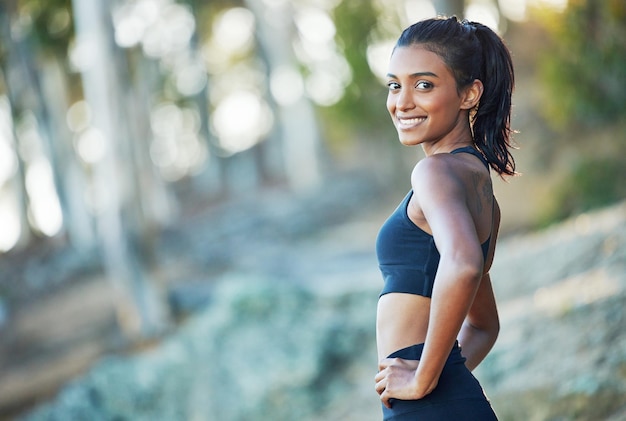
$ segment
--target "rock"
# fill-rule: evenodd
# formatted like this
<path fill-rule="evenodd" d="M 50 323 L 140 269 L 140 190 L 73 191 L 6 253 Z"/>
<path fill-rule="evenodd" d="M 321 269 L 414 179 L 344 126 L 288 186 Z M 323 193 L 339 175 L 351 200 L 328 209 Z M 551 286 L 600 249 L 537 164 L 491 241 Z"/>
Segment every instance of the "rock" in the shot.
<path fill-rule="evenodd" d="M 175 317 L 183 317 L 200 311 L 208 306 L 212 298 L 214 287 L 208 280 L 203 281 L 199 280 L 184 282 L 179 282 L 169 288 L 167 296 L 168 305 L 172 313 Z"/>
<path fill-rule="evenodd" d="M 129 357 L 113 357 L 105 359 L 85 376 L 65 388 L 55 401 L 26 416 L 24 420 L 77 419 L 101 420 L 120 419 L 145 420 L 308 420 L 339 398 L 358 388 L 360 367 L 365 361 L 372 372 L 376 360 L 374 350 L 374 313 L 362 309 L 374 309 L 377 296 L 375 291 L 328 297 L 317 296 L 305 288 L 286 281 L 257 279 L 253 276 L 231 276 L 219 282 L 211 305 L 203 312 L 192 319 L 177 333 L 153 351 Z"/>
<path fill-rule="evenodd" d="M 549 419 L 586 420 L 607 419 L 626 408 L 626 334 L 623 328 L 626 321 L 626 202 L 591 214 L 582 215 L 541 232 L 504 239 L 499 246 L 491 273 L 501 317 L 501 332 L 494 348 L 476 372 L 501 419 L 508 420 Z"/>

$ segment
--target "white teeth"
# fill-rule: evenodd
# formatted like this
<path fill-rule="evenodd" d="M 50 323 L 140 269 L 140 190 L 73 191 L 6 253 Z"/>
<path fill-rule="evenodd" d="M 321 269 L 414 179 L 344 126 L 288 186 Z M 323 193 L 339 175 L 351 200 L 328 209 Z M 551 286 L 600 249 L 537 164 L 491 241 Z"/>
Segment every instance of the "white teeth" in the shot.
<path fill-rule="evenodd" d="M 404 118 L 400 118 L 398 119 L 399 123 L 405 126 L 409 126 L 417 124 L 422 122 L 426 120 L 426 118 L 425 117 L 422 117 L 418 118 L 412 118 L 408 119 Z"/>

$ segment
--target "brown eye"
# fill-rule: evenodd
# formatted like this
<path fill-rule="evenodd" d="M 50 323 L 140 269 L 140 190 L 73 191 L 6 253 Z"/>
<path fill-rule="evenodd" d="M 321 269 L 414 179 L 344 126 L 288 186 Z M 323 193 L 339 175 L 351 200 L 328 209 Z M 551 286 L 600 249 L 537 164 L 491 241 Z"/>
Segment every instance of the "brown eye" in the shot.
<path fill-rule="evenodd" d="M 427 81 L 420 81 L 415 85 L 416 89 L 424 90 L 428 90 L 432 88 L 433 86 L 433 84 Z"/>

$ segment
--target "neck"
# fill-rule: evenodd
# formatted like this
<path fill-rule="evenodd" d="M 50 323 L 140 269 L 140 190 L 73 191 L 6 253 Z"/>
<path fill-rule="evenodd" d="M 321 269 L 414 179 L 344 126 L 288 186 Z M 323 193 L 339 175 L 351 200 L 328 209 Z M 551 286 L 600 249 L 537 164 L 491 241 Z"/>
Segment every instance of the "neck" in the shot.
<path fill-rule="evenodd" d="M 422 144 L 423 150 L 426 156 L 442 153 L 448 153 L 456 149 L 469 146 L 474 146 L 475 144 L 471 136 L 464 136 L 456 140 L 443 142 L 442 141 L 432 144 Z"/>
<path fill-rule="evenodd" d="M 459 148 L 469 146 L 474 146 L 471 128 L 467 117 L 465 118 L 460 118 L 459 121 L 448 134 L 436 141 L 432 142 L 426 142 L 422 144 L 422 147 L 426 156 L 441 153 L 448 153 Z"/>

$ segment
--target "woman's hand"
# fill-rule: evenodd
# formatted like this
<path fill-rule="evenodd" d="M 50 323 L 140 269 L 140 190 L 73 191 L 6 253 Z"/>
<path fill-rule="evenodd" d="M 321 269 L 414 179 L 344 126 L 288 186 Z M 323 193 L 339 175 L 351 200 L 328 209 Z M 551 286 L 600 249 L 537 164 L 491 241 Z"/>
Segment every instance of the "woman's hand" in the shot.
<path fill-rule="evenodd" d="M 376 385 L 376 390 L 380 397 L 382 402 L 387 408 L 391 408 L 390 398 L 406 400 L 414 400 L 423 397 L 418 395 L 418 389 L 416 379 L 416 372 L 419 362 L 416 360 L 407 360 L 399 358 L 388 358 L 380 362 L 379 367 L 379 371 L 375 377 Z"/>

